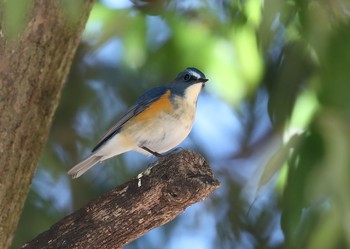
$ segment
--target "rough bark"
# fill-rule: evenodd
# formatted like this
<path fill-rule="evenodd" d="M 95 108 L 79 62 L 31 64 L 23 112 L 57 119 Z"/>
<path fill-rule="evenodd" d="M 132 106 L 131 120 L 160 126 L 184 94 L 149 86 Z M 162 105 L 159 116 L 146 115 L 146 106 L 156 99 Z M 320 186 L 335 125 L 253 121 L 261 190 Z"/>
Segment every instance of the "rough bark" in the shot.
<path fill-rule="evenodd" d="M 67 10 L 62 4 L 70 1 L 42 0 L 33 0 L 26 2 L 28 10 L 24 18 L 26 22 L 22 32 L 10 36 L 9 24 L 4 18 L 5 5 L 6 1 L 0 0 L 0 113 L 1 117 L 0 128 L 0 248 L 8 248 L 10 244 L 22 210 L 37 163 L 46 140 L 55 110 L 57 106 L 61 91 L 64 82 L 80 39 L 80 35 L 82 31 L 94 0 L 79 0 L 80 8 L 74 8 L 79 12 L 69 16 Z"/>
<path fill-rule="evenodd" d="M 163 158 L 151 165 L 151 167 L 136 178 L 104 194 L 84 207 L 63 219 L 54 225 L 47 231 L 41 234 L 30 242 L 22 246 L 22 249 L 51 248 L 98 248 L 103 249 L 120 248 L 148 231 L 173 219 L 187 207 L 196 202 L 201 201 L 209 195 L 220 186 L 220 182 L 215 179 L 209 166 L 202 156 L 190 151 L 182 151 Z"/>

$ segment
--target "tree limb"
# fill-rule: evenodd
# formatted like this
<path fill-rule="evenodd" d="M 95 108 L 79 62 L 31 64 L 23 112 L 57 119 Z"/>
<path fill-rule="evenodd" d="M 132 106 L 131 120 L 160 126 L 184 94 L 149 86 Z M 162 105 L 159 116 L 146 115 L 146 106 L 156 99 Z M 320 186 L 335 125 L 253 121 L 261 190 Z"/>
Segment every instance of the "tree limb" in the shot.
<path fill-rule="evenodd" d="M 93 4 L 93 0 L 68 1 L 46 0 L 40 0 L 24 1 L 26 8 L 19 21 L 8 18 L 11 14 L 6 7 L 10 5 L 15 6 L 22 4 L 17 1 L 10 1 L 0 0 L 0 111 L 1 115 L 0 130 L 0 249 L 9 247 L 21 213 L 40 155 L 45 143 L 60 96 L 62 88 L 80 40 L 81 34 Z M 23 30 L 13 31 L 13 25 L 23 20 Z M 76 7 L 73 13 L 69 12 L 72 2 Z"/>
<path fill-rule="evenodd" d="M 48 230 L 20 248 L 22 249 L 47 248 L 120 248 L 148 231 L 173 219 L 187 207 L 204 199 L 220 186 L 220 182 L 215 179 L 209 166 L 202 156 L 191 151 L 182 151 L 165 157 L 154 163 L 145 171 L 137 177 L 118 187 L 104 194 L 84 207 L 59 221 Z"/>

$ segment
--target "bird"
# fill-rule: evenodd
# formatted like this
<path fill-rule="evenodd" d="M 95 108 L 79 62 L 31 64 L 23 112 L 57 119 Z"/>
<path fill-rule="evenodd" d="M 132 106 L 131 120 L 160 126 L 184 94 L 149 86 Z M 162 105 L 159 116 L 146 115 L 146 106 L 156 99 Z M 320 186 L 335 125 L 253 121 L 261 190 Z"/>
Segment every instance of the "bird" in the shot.
<path fill-rule="evenodd" d="M 95 165 L 101 162 L 126 152 L 131 151 L 135 151 L 149 156 L 153 155 L 159 158 L 165 153 L 179 145 L 189 134 L 192 128 L 194 122 L 198 98 L 201 91 L 208 80 L 201 71 L 193 67 L 188 67 L 177 75 L 177 76 L 171 83 L 153 88 L 145 93 L 123 114 L 112 128 L 104 135 L 93 149 L 90 155 L 82 161 L 70 169 L 68 173 L 73 179 L 79 177 Z"/>

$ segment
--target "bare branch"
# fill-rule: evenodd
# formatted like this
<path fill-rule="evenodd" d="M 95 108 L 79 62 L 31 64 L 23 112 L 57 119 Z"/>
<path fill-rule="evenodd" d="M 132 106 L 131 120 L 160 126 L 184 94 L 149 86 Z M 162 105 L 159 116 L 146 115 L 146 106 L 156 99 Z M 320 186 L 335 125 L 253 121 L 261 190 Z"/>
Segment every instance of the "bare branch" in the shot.
<path fill-rule="evenodd" d="M 129 242 L 139 237 L 152 229 L 168 222 L 173 219 L 187 207 L 204 199 L 220 186 L 220 182 L 214 178 L 211 169 L 202 156 L 191 151 L 182 151 L 165 157 L 154 163 L 145 171 L 136 178 L 104 194 L 84 207 L 63 219 L 54 225 L 47 231 L 41 234 L 30 242 L 22 246 L 23 249 L 38 248 L 120 248 Z"/>

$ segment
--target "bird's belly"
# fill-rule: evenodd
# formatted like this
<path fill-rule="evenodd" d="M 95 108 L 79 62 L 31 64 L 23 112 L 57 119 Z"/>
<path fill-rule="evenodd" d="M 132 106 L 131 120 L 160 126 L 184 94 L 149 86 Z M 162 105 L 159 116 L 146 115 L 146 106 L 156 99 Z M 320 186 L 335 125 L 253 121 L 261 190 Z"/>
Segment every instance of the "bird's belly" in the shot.
<path fill-rule="evenodd" d="M 143 153 L 147 152 L 139 147 L 145 147 L 155 152 L 159 153 L 163 153 L 168 151 L 180 144 L 188 135 L 191 131 L 194 119 L 195 107 L 187 106 L 184 108 L 177 108 L 174 112 L 170 114 L 166 112 L 162 112 L 152 119 L 144 120 L 138 124 L 126 128 L 123 132 L 124 132 L 131 136 L 137 146 L 135 146 L 134 150 Z"/>

